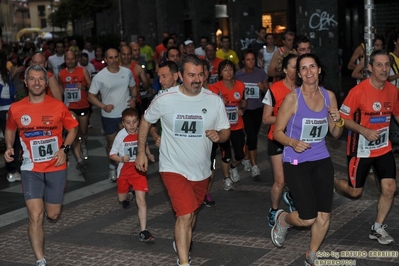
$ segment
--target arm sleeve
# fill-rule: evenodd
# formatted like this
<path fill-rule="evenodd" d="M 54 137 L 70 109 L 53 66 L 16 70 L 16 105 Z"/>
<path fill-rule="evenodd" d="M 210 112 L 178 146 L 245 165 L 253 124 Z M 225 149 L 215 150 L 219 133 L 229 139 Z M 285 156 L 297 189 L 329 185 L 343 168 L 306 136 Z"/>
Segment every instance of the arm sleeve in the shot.
<path fill-rule="evenodd" d="M 65 105 L 63 103 L 62 107 L 63 119 L 63 127 L 67 130 L 74 128 L 78 126 L 78 122 L 76 119 Z"/>
<path fill-rule="evenodd" d="M 218 120 L 217 127 L 214 129 L 218 131 L 220 130 L 230 128 L 230 125 L 225 108 L 225 107 L 221 98 L 219 96 L 218 99 L 218 107 L 217 111 L 219 119 Z"/>

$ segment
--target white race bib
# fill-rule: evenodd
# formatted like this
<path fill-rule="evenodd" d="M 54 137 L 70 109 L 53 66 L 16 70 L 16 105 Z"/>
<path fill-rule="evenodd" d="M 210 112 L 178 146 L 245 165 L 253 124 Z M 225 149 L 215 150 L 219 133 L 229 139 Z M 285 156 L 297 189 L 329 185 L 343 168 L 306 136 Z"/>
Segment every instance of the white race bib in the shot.
<path fill-rule="evenodd" d="M 137 141 L 133 141 L 129 142 L 124 142 L 123 145 L 124 154 L 120 156 L 130 155 L 129 156 L 129 162 L 134 162 L 136 158 L 137 154 Z"/>
<path fill-rule="evenodd" d="M 32 153 L 32 158 L 33 162 L 42 162 L 49 161 L 53 159 L 55 152 L 59 151 L 58 144 L 58 138 L 56 137 L 51 137 L 53 138 L 40 139 L 32 140 L 30 141 L 30 145 Z"/>
<path fill-rule="evenodd" d="M 65 89 L 64 95 L 65 103 L 75 102 L 79 102 L 81 99 L 81 91 L 82 90 L 78 89 L 77 84 L 66 84 Z"/>
<path fill-rule="evenodd" d="M 363 135 L 359 134 L 359 143 L 360 147 L 364 150 L 376 150 L 380 148 L 388 146 L 389 136 L 389 127 L 384 127 L 379 130 L 380 136 L 377 140 L 373 141 L 370 141 L 366 139 Z"/>
<path fill-rule="evenodd" d="M 174 124 L 173 129 L 173 133 L 174 137 L 189 138 L 202 138 L 205 131 L 204 130 L 204 123 L 205 123 L 203 114 L 174 114 L 173 123 Z"/>
<path fill-rule="evenodd" d="M 218 75 L 216 74 L 214 74 L 210 76 L 209 80 L 209 84 L 213 84 L 217 82 L 218 80 Z"/>
<path fill-rule="evenodd" d="M 238 121 L 238 113 L 237 115 L 238 107 L 236 106 L 226 106 L 225 108 L 230 124 L 236 124 Z"/>
<path fill-rule="evenodd" d="M 321 118 L 316 119 L 312 118 L 303 118 L 302 123 L 302 127 L 301 136 L 300 140 L 307 143 L 316 143 L 322 141 L 326 135 L 328 131 L 328 119 L 326 118 Z"/>
<path fill-rule="evenodd" d="M 246 99 L 250 99 L 250 98 L 254 99 L 258 99 L 260 94 L 260 90 L 258 84 L 254 83 L 244 83 L 245 87 L 245 95 Z"/>

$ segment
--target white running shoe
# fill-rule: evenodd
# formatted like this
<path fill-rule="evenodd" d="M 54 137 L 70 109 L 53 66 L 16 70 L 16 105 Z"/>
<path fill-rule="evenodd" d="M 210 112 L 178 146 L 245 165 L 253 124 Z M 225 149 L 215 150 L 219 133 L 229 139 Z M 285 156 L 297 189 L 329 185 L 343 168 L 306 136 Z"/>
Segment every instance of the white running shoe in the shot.
<path fill-rule="evenodd" d="M 82 154 L 82 158 L 85 160 L 89 159 L 88 158 L 88 151 L 86 145 L 85 147 L 81 147 Z"/>
<path fill-rule="evenodd" d="M 238 182 L 240 179 L 240 175 L 239 175 L 237 167 L 233 169 L 230 169 L 230 177 L 233 182 Z"/>
<path fill-rule="evenodd" d="M 117 177 L 117 173 L 116 169 L 109 169 L 109 179 L 111 183 L 112 183 L 116 182 Z"/>
<path fill-rule="evenodd" d="M 224 181 L 224 186 L 223 184 L 224 190 L 228 191 L 230 190 L 234 190 L 233 183 L 231 179 L 229 178 L 225 178 Z"/>
<path fill-rule="evenodd" d="M 244 165 L 244 171 L 246 172 L 250 172 L 251 170 L 251 166 L 252 168 L 250 161 L 251 160 L 242 160 L 242 164 Z"/>
<path fill-rule="evenodd" d="M 17 171 L 14 173 L 9 173 L 7 174 L 7 178 L 8 182 L 12 183 L 13 182 L 17 181 L 21 181 L 21 176 L 19 172 Z"/>
<path fill-rule="evenodd" d="M 371 228 L 371 233 L 369 234 L 369 238 L 378 240 L 379 243 L 384 245 L 389 244 L 394 242 L 394 240 L 385 230 L 385 229 L 387 226 L 385 223 L 381 228 L 377 229 L 374 228 L 374 224 Z"/>
<path fill-rule="evenodd" d="M 256 165 L 252 167 L 251 172 L 251 176 L 254 177 L 258 176 L 260 175 L 260 171 L 258 167 L 256 166 L 258 165 Z"/>

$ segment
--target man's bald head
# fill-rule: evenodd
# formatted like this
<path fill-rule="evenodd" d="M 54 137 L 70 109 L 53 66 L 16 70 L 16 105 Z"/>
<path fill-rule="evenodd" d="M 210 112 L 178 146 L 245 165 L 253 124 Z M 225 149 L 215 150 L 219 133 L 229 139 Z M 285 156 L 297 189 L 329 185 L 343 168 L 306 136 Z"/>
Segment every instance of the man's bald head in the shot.
<path fill-rule="evenodd" d="M 33 55 L 30 62 L 30 65 L 38 65 L 44 67 L 46 67 L 46 60 L 45 56 L 41 53 L 37 53 Z"/>
<path fill-rule="evenodd" d="M 140 56 L 140 48 L 139 44 L 135 42 L 131 42 L 129 45 L 132 51 L 132 56 L 133 60 L 138 61 Z"/>

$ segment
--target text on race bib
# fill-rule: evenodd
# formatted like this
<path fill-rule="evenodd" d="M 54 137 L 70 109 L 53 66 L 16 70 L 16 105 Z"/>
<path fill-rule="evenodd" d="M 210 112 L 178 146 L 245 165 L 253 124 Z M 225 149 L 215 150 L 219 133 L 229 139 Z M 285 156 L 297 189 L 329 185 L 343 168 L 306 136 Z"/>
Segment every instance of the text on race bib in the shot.
<path fill-rule="evenodd" d="M 32 158 L 33 162 L 44 162 L 53 159 L 55 152 L 59 151 L 58 144 L 58 140 L 57 136 L 52 138 L 42 139 L 31 140 L 30 143 L 32 154 Z"/>
<path fill-rule="evenodd" d="M 129 157 L 129 162 L 131 162 L 135 161 L 137 154 L 137 146 L 138 142 L 136 141 L 132 141 L 130 142 L 124 142 L 123 145 L 124 154 L 121 156 L 125 156 L 128 155 Z"/>
<path fill-rule="evenodd" d="M 260 94 L 260 90 L 258 84 L 254 83 L 244 83 L 245 87 L 245 95 L 246 99 L 248 99 L 253 98 L 258 99 Z"/>
<path fill-rule="evenodd" d="M 64 101 L 69 103 L 70 102 L 79 102 L 81 99 L 81 91 L 82 90 L 78 89 L 77 84 L 66 84 L 64 94 Z"/>
<path fill-rule="evenodd" d="M 303 118 L 302 123 L 302 127 L 301 136 L 300 140 L 307 143 L 316 143 L 322 141 L 326 135 L 328 131 L 328 119 L 326 118 L 319 119 L 307 118 Z"/>
<path fill-rule="evenodd" d="M 174 114 L 173 123 L 174 121 L 173 134 L 175 137 L 190 138 L 202 138 L 204 133 L 204 116 L 201 114 Z"/>
<path fill-rule="evenodd" d="M 226 106 L 225 108 L 230 124 L 236 124 L 238 121 L 238 113 L 237 115 L 238 107 L 236 106 Z"/>

